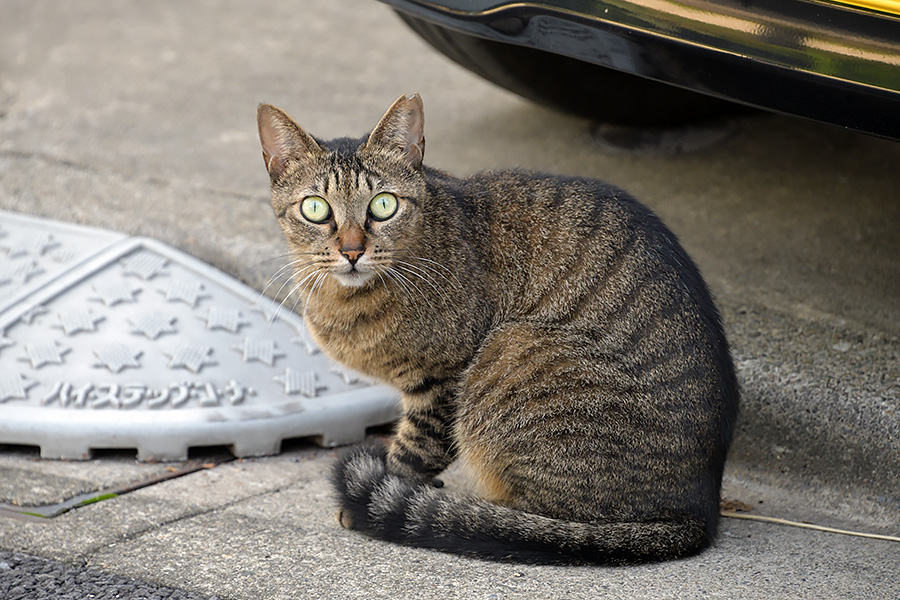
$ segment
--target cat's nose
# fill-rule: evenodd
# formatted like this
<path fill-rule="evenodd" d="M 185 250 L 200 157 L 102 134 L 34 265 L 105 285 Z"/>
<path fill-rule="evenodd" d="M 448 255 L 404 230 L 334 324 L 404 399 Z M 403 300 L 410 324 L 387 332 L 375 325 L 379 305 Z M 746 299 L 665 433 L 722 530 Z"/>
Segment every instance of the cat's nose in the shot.
<path fill-rule="evenodd" d="M 355 266 L 358 260 L 363 254 L 365 250 L 363 247 L 357 247 L 355 248 L 341 248 L 340 250 L 341 254 L 345 257 L 352 266 Z"/>

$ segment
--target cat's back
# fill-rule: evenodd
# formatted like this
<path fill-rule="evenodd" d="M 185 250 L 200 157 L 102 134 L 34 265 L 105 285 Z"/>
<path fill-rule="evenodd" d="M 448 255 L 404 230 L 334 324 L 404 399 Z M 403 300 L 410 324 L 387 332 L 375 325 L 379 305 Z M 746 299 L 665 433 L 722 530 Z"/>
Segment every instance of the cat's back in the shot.
<path fill-rule="evenodd" d="M 467 212 L 478 224 L 473 226 L 487 229 L 482 250 L 488 257 L 488 270 L 500 295 L 499 304 L 521 315 L 537 316 L 542 319 L 570 321 L 585 317 L 596 319 L 599 308 L 614 310 L 625 300 L 635 303 L 643 296 L 689 304 L 701 312 L 713 306 L 698 271 L 673 234 L 650 210 L 620 188 L 599 179 L 561 176 L 518 170 L 481 172 L 466 180 L 464 197 L 473 205 Z"/>
<path fill-rule="evenodd" d="M 665 228 L 651 212 L 622 189 L 600 179 L 556 175 L 522 170 L 483 171 L 466 180 L 466 199 L 478 206 L 478 213 L 490 221 L 492 250 L 504 253 L 532 250 L 519 256 L 520 261 L 528 262 L 528 256 L 542 259 L 541 268 L 568 260 L 587 251 L 593 262 L 600 261 L 621 250 L 624 244 Z"/>
<path fill-rule="evenodd" d="M 718 311 L 698 269 L 673 234 L 652 211 L 618 187 L 597 179 L 555 176 L 523 171 L 484 172 L 469 179 L 470 197 L 483 204 L 479 212 L 490 228 L 487 245 L 488 283 L 484 288 L 493 292 L 499 322 L 522 322 L 586 333 L 596 350 L 619 357 L 630 373 L 642 373 L 644 383 L 672 381 L 689 372 L 703 373 L 693 383 L 706 390 L 696 398 L 701 403 L 724 397 L 736 403 L 737 387 L 729 350 Z"/>

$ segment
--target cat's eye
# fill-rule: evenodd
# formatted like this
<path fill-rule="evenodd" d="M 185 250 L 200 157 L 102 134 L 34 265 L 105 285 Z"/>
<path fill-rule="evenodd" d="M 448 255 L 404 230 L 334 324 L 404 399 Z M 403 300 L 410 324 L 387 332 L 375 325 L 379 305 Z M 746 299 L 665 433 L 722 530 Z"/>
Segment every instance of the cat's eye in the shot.
<path fill-rule="evenodd" d="M 329 219 L 331 215 L 331 209 L 329 205 L 322 197 L 316 196 L 309 196 L 302 200 L 300 207 L 300 211 L 304 218 L 313 223 L 319 224 L 323 223 Z"/>
<path fill-rule="evenodd" d="M 373 219 L 380 221 L 388 219 L 394 215 L 398 208 L 398 198 L 393 194 L 385 192 L 377 194 L 371 201 L 369 207 L 369 212 Z"/>

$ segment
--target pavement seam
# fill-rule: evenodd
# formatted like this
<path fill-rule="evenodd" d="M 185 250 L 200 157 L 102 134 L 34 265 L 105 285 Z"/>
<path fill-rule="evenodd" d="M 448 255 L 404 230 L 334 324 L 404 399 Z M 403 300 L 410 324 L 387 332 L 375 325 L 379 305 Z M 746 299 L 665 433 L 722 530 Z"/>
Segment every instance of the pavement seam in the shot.
<path fill-rule="evenodd" d="M 127 482 L 106 487 L 100 486 L 93 490 L 73 495 L 58 502 L 50 504 L 31 505 L 23 504 L 8 504 L 0 502 L 0 515 L 4 510 L 22 515 L 37 513 L 42 519 L 54 519 L 70 511 L 87 506 L 98 501 L 120 496 L 148 487 L 232 462 L 236 460 L 232 455 L 226 457 L 203 460 L 190 459 L 182 463 L 181 467 L 170 467 L 164 472 Z"/>
<path fill-rule="evenodd" d="M 123 534 L 112 541 L 99 544 L 79 554 L 75 558 L 82 567 L 102 568 L 102 566 L 93 564 L 97 554 L 104 550 L 111 549 L 120 544 L 136 541 L 154 532 L 179 522 L 223 511 L 248 501 L 278 493 L 293 486 L 302 480 L 298 479 L 281 486 L 245 496 L 217 506 L 207 508 L 154 523 L 146 528 Z"/>

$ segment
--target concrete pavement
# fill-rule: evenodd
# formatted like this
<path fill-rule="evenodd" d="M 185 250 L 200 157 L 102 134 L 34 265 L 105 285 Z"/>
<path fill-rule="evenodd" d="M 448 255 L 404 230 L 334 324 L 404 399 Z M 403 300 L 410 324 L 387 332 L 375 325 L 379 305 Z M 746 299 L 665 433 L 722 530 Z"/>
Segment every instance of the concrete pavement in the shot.
<path fill-rule="evenodd" d="M 677 157 L 603 152 L 591 139 L 589 123 L 531 105 L 476 78 L 433 52 L 377 1 L 315 0 L 262 6 L 236 2 L 8 2 L 0 25 L 0 208 L 160 239 L 261 289 L 280 265 L 284 247 L 267 202 L 267 181 L 255 133 L 255 106 L 261 101 L 280 105 L 318 136 L 362 135 L 400 93 L 419 91 L 425 100 L 429 163 L 460 175 L 486 168 L 516 166 L 602 177 L 632 191 L 666 220 L 702 269 L 721 305 L 744 392 L 741 422 L 726 476 L 726 497 L 749 504 L 760 514 L 900 536 L 900 262 L 899 144 L 772 115 L 743 120 L 735 136 L 711 150 Z M 0 517 L 0 550 L 20 551 L 209 596 L 228 598 L 660 598 L 895 598 L 900 596 L 900 544 L 725 519 L 717 547 L 691 560 L 626 569 L 535 567 L 493 564 L 383 544 L 337 528 L 325 479 L 332 452 L 300 444 L 275 457 L 225 462 L 207 456 L 213 466 L 45 520 Z M 126 455 L 103 456 L 85 463 L 46 462 L 23 449 L 0 448 L 0 503 L 47 504 L 165 474 L 169 466 L 137 464 Z"/>

